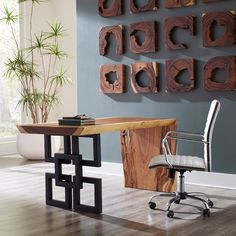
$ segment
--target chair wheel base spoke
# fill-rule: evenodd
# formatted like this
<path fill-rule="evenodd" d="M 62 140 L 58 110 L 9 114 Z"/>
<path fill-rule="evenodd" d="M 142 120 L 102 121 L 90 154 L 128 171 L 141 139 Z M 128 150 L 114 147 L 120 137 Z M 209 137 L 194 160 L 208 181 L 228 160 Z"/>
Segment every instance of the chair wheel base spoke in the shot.
<path fill-rule="evenodd" d="M 213 201 L 209 200 L 208 199 L 207 203 L 210 208 L 213 208 L 214 204 Z"/>
<path fill-rule="evenodd" d="M 174 203 L 176 204 L 180 204 L 180 198 L 179 200 L 175 200 Z"/>

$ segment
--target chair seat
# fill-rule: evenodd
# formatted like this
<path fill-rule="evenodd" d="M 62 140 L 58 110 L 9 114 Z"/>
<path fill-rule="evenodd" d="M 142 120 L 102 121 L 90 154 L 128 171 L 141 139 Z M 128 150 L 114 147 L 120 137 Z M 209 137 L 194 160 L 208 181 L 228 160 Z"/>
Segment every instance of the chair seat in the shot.
<path fill-rule="evenodd" d="M 168 155 L 169 160 L 173 167 L 173 169 L 195 170 L 204 170 L 206 169 L 206 165 L 205 164 L 204 159 L 196 156 L 192 156 L 176 155 L 171 155 L 173 156 Z M 156 155 L 158 156 L 154 156 L 149 164 L 149 168 L 153 168 L 159 166 L 165 167 L 169 167 L 168 163 L 166 162 L 165 155 Z"/>

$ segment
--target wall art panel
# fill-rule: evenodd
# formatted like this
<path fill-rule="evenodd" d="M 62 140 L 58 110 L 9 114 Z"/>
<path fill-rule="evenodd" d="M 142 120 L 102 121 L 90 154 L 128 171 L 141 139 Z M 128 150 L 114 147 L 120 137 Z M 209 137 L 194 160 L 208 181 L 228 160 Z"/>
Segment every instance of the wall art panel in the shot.
<path fill-rule="evenodd" d="M 184 7 L 196 5 L 195 4 L 196 1 L 194 0 L 165 0 L 165 7 L 168 8 L 173 8 Z"/>
<path fill-rule="evenodd" d="M 167 92 L 186 92 L 190 91 L 194 88 L 195 84 L 195 60 L 193 59 L 180 59 L 176 60 L 170 60 L 166 61 L 166 76 L 167 88 Z M 189 75 L 189 79 L 190 83 L 186 84 L 181 83 L 178 81 L 178 77 L 181 75 L 179 74 L 185 70 L 187 70 Z"/>
<path fill-rule="evenodd" d="M 188 48 L 186 47 L 188 46 L 182 43 L 175 43 L 175 41 L 173 38 L 173 30 L 177 28 L 186 29 L 187 29 L 190 31 L 190 35 L 195 35 L 195 17 L 191 16 L 187 16 L 183 17 L 177 17 L 169 18 L 165 20 L 165 44 L 167 49 L 170 50 L 176 50 Z"/>
<path fill-rule="evenodd" d="M 98 10 L 100 15 L 104 17 L 109 17 L 118 16 L 123 14 L 123 0 L 113 0 L 112 4 L 108 7 L 106 7 L 107 1 L 108 0 L 98 0 L 98 6 L 99 6 Z"/>
<path fill-rule="evenodd" d="M 103 56 L 107 54 L 107 52 L 109 45 L 109 37 L 112 33 L 115 37 L 116 41 L 116 54 L 120 55 L 124 53 L 124 28 L 122 25 L 119 25 L 115 26 L 110 26 L 104 27 L 100 30 L 99 37 L 99 51 L 101 56 Z"/>
<path fill-rule="evenodd" d="M 131 24 L 130 29 L 130 48 L 131 52 L 136 53 L 146 53 L 155 52 L 157 49 L 157 26 L 155 21 L 151 21 L 149 22 L 141 22 L 133 24 Z M 139 37 L 135 34 L 139 31 L 144 32 L 145 34 L 145 39 L 140 45 L 138 38 Z"/>
<path fill-rule="evenodd" d="M 205 3 L 212 3 L 221 1 L 225 1 L 223 0 L 202 0 L 204 4 Z"/>
<path fill-rule="evenodd" d="M 158 73 L 158 64 L 155 62 L 136 62 L 138 63 L 131 64 L 131 84 L 132 88 L 135 93 L 157 93 L 158 91 L 157 87 Z M 150 86 L 141 86 L 138 80 L 138 76 L 140 72 L 144 72 L 147 73 L 147 77 L 150 83 Z"/>
<path fill-rule="evenodd" d="M 111 65 L 102 65 L 100 69 L 100 88 L 103 93 L 108 94 L 120 94 L 125 92 L 125 65 L 109 64 Z M 116 77 L 114 81 L 111 80 L 110 75 L 111 73 L 115 73 L 115 77 Z"/>
<path fill-rule="evenodd" d="M 150 0 L 145 4 L 140 7 L 139 8 L 136 2 L 136 0 L 130 0 L 130 9 L 131 13 L 137 13 L 149 11 L 156 11 L 157 9 L 157 0 Z"/>
<path fill-rule="evenodd" d="M 230 11 L 226 12 L 214 12 L 204 13 L 202 17 L 203 37 L 203 46 L 206 47 L 227 46 L 231 46 L 235 44 L 236 40 L 236 36 L 235 32 L 236 28 L 235 13 L 234 11 Z M 216 27 L 219 26 L 224 27 L 224 34 L 219 38 L 214 38 L 214 27 Z"/>
<path fill-rule="evenodd" d="M 204 82 L 204 86 L 205 90 L 210 91 L 231 91 L 236 89 L 236 57 L 234 56 L 224 56 L 220 57 L 216 57 L 209 60 L 204 67 L 204 72 L 203 76 Z M 222 69 L 226 71 L 227 76 L 226 80 L 222 83 L 214 81 L 215 73 L 218 69 Z"/>

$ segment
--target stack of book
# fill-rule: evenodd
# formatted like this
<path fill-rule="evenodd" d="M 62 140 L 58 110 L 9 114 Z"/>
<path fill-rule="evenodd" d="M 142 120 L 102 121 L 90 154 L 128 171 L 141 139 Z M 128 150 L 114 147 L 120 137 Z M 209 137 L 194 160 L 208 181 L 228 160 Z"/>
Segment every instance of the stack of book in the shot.
<path fill-rule="evenodd" d="M 95 124 L 95 119 L 91 117 L 84 114 L 83 115 L 79 115 L 71 117 L 63 117 L 63 118 L 58 120 L 58 124 L 61 125 L 91 125 Z"/>

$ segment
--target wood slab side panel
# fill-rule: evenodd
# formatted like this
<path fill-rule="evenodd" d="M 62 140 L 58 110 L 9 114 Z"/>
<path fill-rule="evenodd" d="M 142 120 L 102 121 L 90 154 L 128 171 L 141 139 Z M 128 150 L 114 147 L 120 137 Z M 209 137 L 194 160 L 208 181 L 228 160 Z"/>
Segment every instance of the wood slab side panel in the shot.
<path fill-rule="evenodd" d="M 176 125 L 171 126 L 158 127 L 125 131 L 121 132 L 121 143 L 123 164 L 125 180 L 125 187 L 151 190 L 169 192 L 176 191 L 176 178 L 169 178 L 168 176 L 169 172 L 167 168 L 159 168 L 149 169 L 148 165 L 150 161 L 153 156 L 162 153 L 161 141 L 167 131 L 176 129 Z M 176 142 L 174 139 L 171 144 L 172 152 L 176 154 Z"/>

